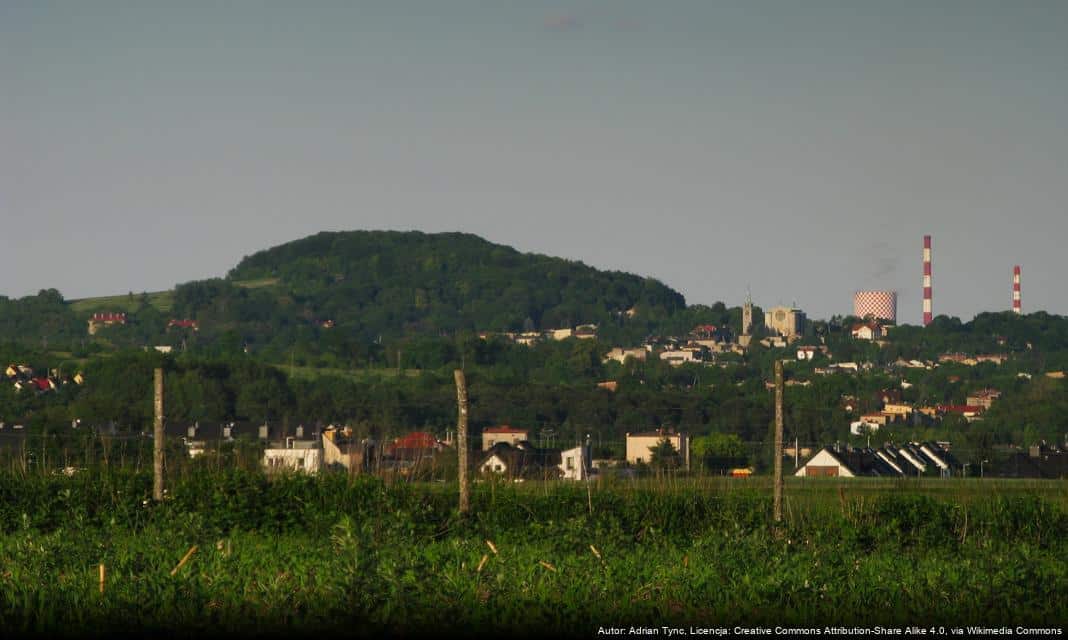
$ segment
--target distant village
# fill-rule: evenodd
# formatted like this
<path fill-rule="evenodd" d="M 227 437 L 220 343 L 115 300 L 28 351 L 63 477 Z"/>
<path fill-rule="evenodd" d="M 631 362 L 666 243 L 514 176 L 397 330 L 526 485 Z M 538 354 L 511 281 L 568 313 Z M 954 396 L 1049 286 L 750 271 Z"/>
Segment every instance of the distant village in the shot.
<path fill-rule="evenodd" d="M 264 444 L 263 466 L 270 471 L 290 470 L 314 473 L 331 467 L 359 473 L 392 470 L 403 473 L 431 464 L 442 453 L 451 450 L 455 443 L 418 430 L 384 443 L 354 436 L 351 428 L 343 426 L 298 427 L 291 433 L 283 432 L 278 425 L 224 424 L 168 425 L 168 436 L 182 439 L 190 457 L 197 457 L 225 442 L 244 437 Z M 766 348 L 789 349 L 799 363 L 823 357 L 828 364 L 811 369 L 813 375 L 857 374 L 877 368 L 872 362 L 836 361 L 826 345 L 797 344 L 805 333 L 806 315 L 800 308 L 776 306 L 765 311 L 761 338 L 754 337 L 753 303 L 747 298 L 742 310 L 741 332 L 735 336 L 730 327 L 702 324 L 683 336 L 648 336 L 640 345 L 611 347 L 603 362 L 657 359 L 674 366 L 688 364 L 727 367 L 738 361 L 723 354 L 745 354 L 754 340 Z M 535 446 L 529 430 L 504 425 L 485 429 L 475 465 L 481 476 L 498 475 L 513 479 L 550 478 L 579 481 L 600 473 L 633 474 L 633 467 L 651 463 L 650 451 L 667 443 L 680 469 L 690 469 L 690 436 L 670 430 L 627 434 L 624 460 L 593 460 L 588 441 L 565 449 Z M 920 406 L 902 402 L 902 390 L 911 386 L 904 377 L 910 369 L 930 370 L 948 362 L 972 367 L 984 363 L 1003 364 L 1010 356 L 999 353 L 974 354 L 944 353 L 935 361 L 899 360 L 882 368 L 887 373 L 901 378 L 900 387 L 883 389 L 874 400 L 878 410 L 860 413 L 859 408 L 873 404 L 845 394 L 840 399 L 842 410 L 855 418 L 849 424 L 852 436 L 867 436 L 891 425 L 932 426 L 951 414 L 970 422 L 980 420 L 1002 394 L 998 389 L 982 388 L 969 393 L 964 404 Z M 948 441 L 889 445 L 877 449 L 830 445 L 818 450 L 796 445 L 785 452 L 794 459 L 796 476 L 866 476 L 965 475 L 970 471 L 953 457 Z M 863 319 L 847 327 L 852 339 L 886 346 L 896 319 L 896 298 L 888 301 L 886 292 L 858 292 L 856 312 Z M 40 374 L 24 364 L 11 363 L 4 370 L 5 381 L 21 393 L 52 393 L 66 385 L 87 383 L 81 371 L 67 377 L 54 370 Z M 584 324 L 575 327 L 513 333 L 479 332 L 481 339 L 503 339 L 527 347 L 546 341 L 597 339 L 598 325 Z M 1068 453 L 1040 443 L 1026 452 L 1026 465 L 1015 464 L 1017 474 L 1039 476 L 1068 475 Z M 95 313 L 88 319 L 88 333 L 94 336 L 101 328 L 126 325 L 126 313 Z M 193 319 L 170 319 L 167 328 L 198 332 L 200 326 Z M 754 471 L 750 468 L 727 469 L 727 475 L 748 476 Z M 597 385 L 611 393 L 617 390 L 617 382 L 607 380 Z M 811 380 L 788 379 L 786 386 L 811 385 Z M 322 328 L 332 328 L 332 320 L 317 321 Z M 159 345 L 153 348 L 166 354 L 172 347 Z M 21 431 L 21 425 L 10 425 L 7 433 Z M 1048 377 L 1063 378 L 1064 372 L 1048 372 Z"/>

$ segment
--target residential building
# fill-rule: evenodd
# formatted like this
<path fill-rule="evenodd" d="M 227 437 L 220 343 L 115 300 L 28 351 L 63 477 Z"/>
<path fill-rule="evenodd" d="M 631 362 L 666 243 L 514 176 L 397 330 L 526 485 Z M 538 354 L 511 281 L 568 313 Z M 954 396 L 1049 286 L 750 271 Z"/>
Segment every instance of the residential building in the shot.
<path fill-rule="evenodd" d="M 542 334 L 538 332 L 525 332 L 519 334 L 514 337 L 514 343 L 529 346 L 534 345 L 542 339 Z"/>
<path fill-rule="evenodd" d="M 1004 458 L 994 458 L 978 468 L 973 464 L 968 471 L 968 476 L 1023 478 L 1068 479 L 1068 454 L 1063 447 L 1052 446 L 1043 442 L 1028 447 L 1026 451 L 1017 451 Z"/>
<path fill-rule="evenodd" d="M 861 421 L 871 424 L 875 424 L 881 426 L 885 426 L 890 423 L 895 422 L 894 415 L 880 412 L 881 413 L 871 413 L 860 416 Z"/>
<path fill-rule="evenodd" d="M 561 479 L 568 480 L 584 480 L 592 473 L 592 461 L 591 452 L 589 444 L 583 444 L 560 452 L 561 460 L 559 467 L 561 474 Z"/>
<path fill-rule="evenodd" d="M 172 319 L 168 322 L 167 329 L 169 330 L 173 328 L 197 331 L 200 329 L 196 320 L 188 319 Z"/>
<path fill-rule="evenodd" d="M 629 348 L 615 347 L 608 352 L 602 362 L 615 361 L 624 364 L 627 358 L 633 358 L 640 361 L 645 361 L 648 353 L 647 349 L 641 348 Z"/>
<path fill-rule="evenodd" d="M 878 449 L 829 446 L 822 449 L 796 471 L 795 475 L 799 477 L 857 477 L 866 476 L 899 477 L 925 475 L 950 476 L 961 467 L 945 447 L 937 443 L 909 443 L 901 445 L 887 445 Z"/>
<path fill-rule="evenodd" d="M 596 339 L 598 327 L 596 324 L 584 324 L 576 327 L 574 332 L 573 337 L 580 339 Z"/>
<path fill-rule="evenodd" d="M 507 425 L 485 428 L 482 433 L 482 451 L 488 451 L 498 443 L 505 443 L 511 445 L 515 445 L 522 441 L 529 441 L 529 429 L 515 428 Z"/>
<path fill-rule="evenodd" d="M 114 313 L 109 312 L 105 313 L 94 313 L 88 321 L 88 335 L 94 335 L 103 327 L 108 327 L 118 325 L 125 325 L 127 321 L 126 313 Z"/>
<path fill-rule="evenodd" d="M 862 418 L 862 419 L 854 421 L 850 423 L 850 433 L 853 435 L 858 436 L 872 433 L 879 430 L 880 426 L 884 426 L 879 422 L 870 422 Z"/>
<path fill-rule="evenodd" d="M 323 431 L 323 465 L 328 468 L 337 464 L 352 473 L 374 470 L 378 451 L 377 443 L 371 438 L 356 438 L 351 428 L 330 426 Z"/>
<path fill-rule="evenodd" d="M 481 475 L 496 475 L 517 481 L 532 479 L 553 479 L 561 477 L 562 471 L 561 451 L 535 448 L 530 442 L 523 440 L 514 445 L 504 442 L 498 443 L 485 452 L 485 456 L 479 464 L 478 469 Z"/>
<path fill-rule="evenodd" d="M 434 454 L 443 449 L 445 445 L 432 434 L 427 432 L 413 432 L 406 435 L 396 438 L 386 446 L 385 455 L 395 461 L 407 462 L 412 463 L 433 458 Z"/>
<path fill-rule="evenodd" d="M 548 332 L 550 338 L 557 341 L 566 339 L 572 337 L 574 334 L 574 330 L 570 328 L 566 328 L 562 329 L 553 329 Z"/>
<path fill-rule="evenodd" d="M 860 367 L 857 363 L 853 362 L 840 362 L 838 363 L 833 363 L 829 365 L 828 369 L 835 370 L 848 370 L 854 372 L 859 372 Z"/>
<path fill-rule="evenodd" d="M 281 441 L 272 442 L 264 451 L 264 465 L 269 472 L 286 471 L 295 471 L 313 474 L 321 470 L 323 458 L 322 444 L 320 440 L 299 440 L 293 437 L 288 437 Z"/>
<path fill-rule="evenodd" d="M 882 413 L 897 416 L 897 419 L 902 420 L 906 420 L 912 415 L 914 408 L 910 405 L 904 404 L 886 403 L 883 407 Z"/>
<path fill-rule="evenodd" d="M 626 458 L 629 463 L 635 464 L 640 462 L 649 463 L 651 459 L 651 450 L 665 440 L 671 444 L 681 457 L 683 467 L 688 469 L 690 464 L 690 455 L 689 438 L 687 434 L 679 433 L 669 430 L 660 429 L 656 431 L 626 434 Z"/>
<path fill-rule="evenodd" d="M 865 322 L 867 323 L 854 324 L 851 329 L 851 334 L 854 339 L 858 339 L 872 341 L 877 340 L 882 338 L 884 334 L 883 329 L 878 323 L 872 322 Z"/>
<path fill-rule="evenodd" d="M 985 409 L 981 406 L 959 405 L 940 405 L 936 406 L 937 414 L 942 416 L 949 414 L 955 414 L 963 416 L 969 422 L 980 419 L 981 415 Z"/>
<path fill-rule="evenodd" d="M 968 395 L 966 399 L 966 405 L 973 406 L 978 406 L 984 409 L 990 409 L 993 404 L 1001 395 L 1000 391 L 988 388 L 976 391 Z"/>
<path fill-rule="evenodd" d="M 677 349 L 664 351 L 659 354 L 660 359 L 665 361 L 672 366 L 679 366 L 686 363 L 699 363 L 707 360 L 708 350 L 704 347 L 697 345 L 688 345 Z"/>

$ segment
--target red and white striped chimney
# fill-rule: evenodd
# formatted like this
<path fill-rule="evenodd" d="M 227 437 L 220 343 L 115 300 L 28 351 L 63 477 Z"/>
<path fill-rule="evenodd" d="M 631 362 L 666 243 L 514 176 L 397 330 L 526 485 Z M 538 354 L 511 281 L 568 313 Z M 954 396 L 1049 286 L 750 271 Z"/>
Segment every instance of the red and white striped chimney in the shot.
<path fill-rule="evenodd" d="M 1013 278 L 1012 301 L 1012 311 L 1017 314 L 1022 314 L 1021 297 L 1021 269 L 1019 265 L 1014 266 Z"/>
<path fill-rule="evenodd" d="M 932 274 L 931 257 L 931 235 L 925 235 L 923 239 L 924 244 L 923 249 L 923 325 L 926 326 L 930 324 L 933 318 L 932 307 L 932 287 L 931 278 Z"/>

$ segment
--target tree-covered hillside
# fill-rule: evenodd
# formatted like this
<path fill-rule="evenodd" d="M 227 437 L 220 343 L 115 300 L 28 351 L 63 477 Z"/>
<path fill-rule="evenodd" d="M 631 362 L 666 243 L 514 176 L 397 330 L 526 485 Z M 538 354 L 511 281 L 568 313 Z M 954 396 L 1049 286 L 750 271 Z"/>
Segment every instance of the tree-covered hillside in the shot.
<path fill-rule="evenodd" d="M 576 261 L 520 252 L 506 246 L 496 245 L 471 234 L 369 231 L 321 233 L 245 257 L 228 275 L 228 281 L 277 281 L 277 286 L 304 315 L 329 320 L 367 335 L 454 332 L 462 329 L 499 331 L 569 327 L 582 323 L 604 322 L 633 308 L 650 318 L 659 318 L 685 308 L 684 296 L 655 280 L 618 272 L 599 271 Z M 199 311 L 196 298 L 181 295 L 175 304 L 190 315 Z"/>

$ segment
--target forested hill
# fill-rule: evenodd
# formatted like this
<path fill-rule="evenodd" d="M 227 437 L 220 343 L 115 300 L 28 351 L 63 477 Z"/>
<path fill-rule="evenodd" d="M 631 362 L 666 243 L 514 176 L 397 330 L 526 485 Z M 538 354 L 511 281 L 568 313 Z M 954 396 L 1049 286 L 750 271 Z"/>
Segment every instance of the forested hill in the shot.
<path fill-rule="evenodd" d="M 685 332 L 697 321 L 725 324 L 737 317 L 723 306 L 687 308 L 684 296 L 656 280 L 622 272 L 597 270 L 578 261 L 521 252 L 470 234 L 381 231 L 323 232 L 245 257 L 226 277 L 180 284 L 169 298 L 168 317 L 196 321 L 197 332 L 140 333 L 151 328 L 151 312 L 137 314 L 137 325 L 104 333 L 113 341 L 154 340 L 189 348 L 249 349 L 270 359 L 298 360 L 348 366 L 377 362 L 383 347 L 415 337 L 455 337 L 461 333 L 541 331 L 596 323 L 601 338 L 631 345 L 648 334 L 667 330 Z"/>
<path fill-rule="evenodd" d="M 159 346 L 218 353 L 254 353 L 270 361 L 303 362 L 315 366 L 363 366 L 386 362 L 385 353 L 415 355 L 406 344 L 414 340 L 449 340 L 482 332 L 542 331 L 596 323 L 598 336 L 604 343 L 633 345 L 651 334 L 682 335 L 698 324 L 740 326 L 741 311 L 721 304 L 687 306 L 683 295 L 657 280 L 621 272 L 600 270 L 573 260 L 521 252 L 470 234 L 381 231 L 323 232 L 247 256 L 224 277 L 183 283 L 168 291 L 66 301 L 55 289 L 14 300 L 0 296 L 0 343 L 26 344 L 82 356 L 101 351 Z M 122 322 L 99 323 L 88 336 L 87 321 L 96 314 L 126 314 Z"/>
<path fill-rule="evenodd" d="M 510 247 L 494 244 L 472 234 L 377 231 L 323 232 L 245 257 L 228 275 L 228 282 L 272 282 L 302 314 L 369 334 L 436 333 L 464 330 L 514 331 L 568 327 L 584 323 L 602 323 L 633 309 L 649 318 L 662 318 L 686 307 L 683 296 L 656 280 L 619 272 L 600 271 L 576 261 L 517 251 Z M 178 287 L 175 307 L 191 314 L 199 311 L 198 304 L 211 304 L 192 295 L 197 284 Z"/>

